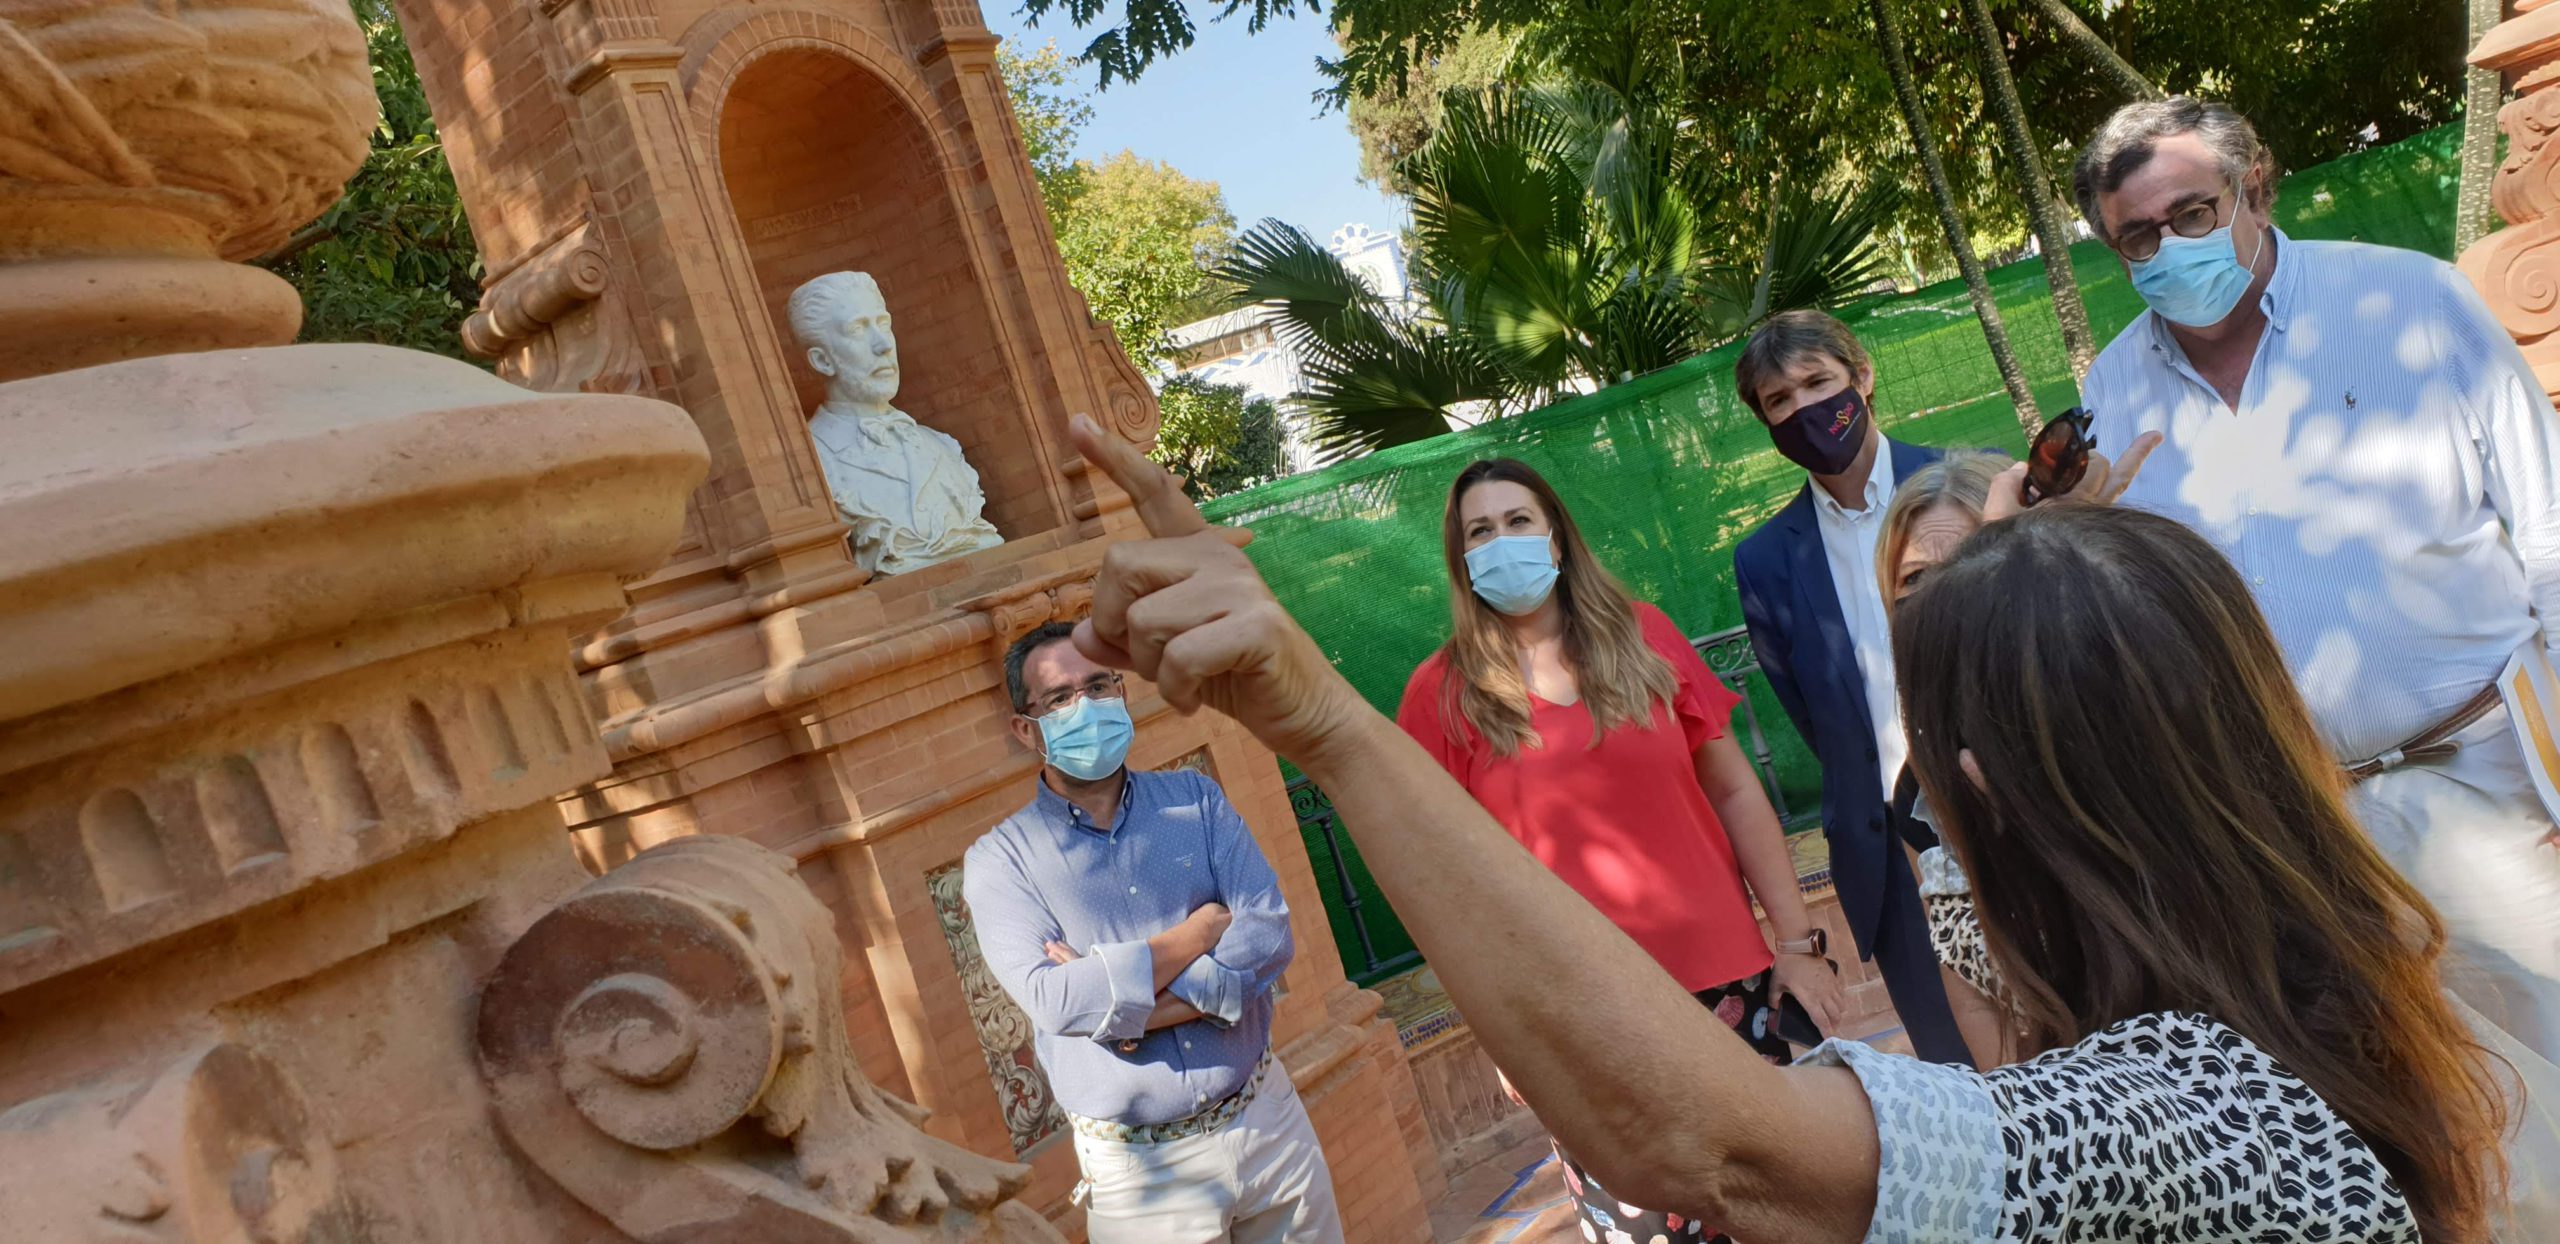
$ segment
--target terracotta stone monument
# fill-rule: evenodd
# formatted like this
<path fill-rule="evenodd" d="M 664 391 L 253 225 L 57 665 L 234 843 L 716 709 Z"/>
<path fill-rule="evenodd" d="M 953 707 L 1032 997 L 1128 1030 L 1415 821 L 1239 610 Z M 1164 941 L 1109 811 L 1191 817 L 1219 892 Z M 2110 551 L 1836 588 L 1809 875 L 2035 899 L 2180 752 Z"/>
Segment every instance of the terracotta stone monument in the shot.
<path fill-rule="evenodd" d="M 570 642 L 624 612 L 624 582 L 662 564 L 681 539 L 709 454 L 685 411 L 644 397 L 534 394 L 458 362 L 370 346 L 287 346 L 300 314 L 289 287 L 226 264 L 319 212 L 362 157 L 373 98 L 350 12 L 324 0 L 213 0 L 175 6 L 30 2 L 0 9 L 0 366 L 0 925 L 0 1239 L 58 1244 L 431 1244 L 560 1241 L 1056 1241 L 1042 1217 L 1010 1198 L 1032 1174 L 924 1134 L 919 1112 L 865 1080 L 847 1035 L 836 924 L 780 856 L 731 838 L 675 843 L 592 882 L 564 837 L 553 798 L 610 769 L 568 655 Z"/>
<path fill-rule="evenodd" d="M 849 1046 L 881 1088 L 931 1109 L 926 1131 L 974 1151 L 1032 1165 L 1028 1200 L 1076 1235 L 1073 1153 L 1017 1012 L 985 972 L 957 883 L 967 845 L 1030 798 L 1037 761 L 1009 739 L 999 659 L 1005 643 L 1045 620 L 1079 615 L 1107 542 L 1138 530 L 1125 498 L 1067 448 L 1066 421 L 1080 411 L 1143 443 L 1158 421 L 1150 390 L 1066 282 L 977 6 L 966 0 L 399 0 L 399 12 L 485 258 L 487 292 L 464 335 L 507 378 L 541 390 L 664 398 L 690 413 L 712 454 L 671 558 L 632 588 L 633 611 L 580 641 L 574 663 L 613 770 L 560 802 L 581 853 L 599 871 L 653 845 L 700 834 L 744 839 L 792 858 L 834 918 Z M 1273 758 L 1228 722 L 1171 715 L 1150 688 L 1132 688 L 1139 767 L 1198 766 L 1220 781 L 1258 835 L 1304 925 L 1278 1008 L 1274 1039 L 1323 1136 L 1355 1241 L 1420 1240 L 1443 1179 L 1397 1039 L 1373 995 L 1348 983 L 1325 930 L 1321 896 Z M 915 424 L 958 445 L 999 542 L 879 576 L 857 555 L 808 423 L 829 389 L 791 326 L 790 297 L 814 278 L 866 272 L 896 319 L 897 404 Z"/>

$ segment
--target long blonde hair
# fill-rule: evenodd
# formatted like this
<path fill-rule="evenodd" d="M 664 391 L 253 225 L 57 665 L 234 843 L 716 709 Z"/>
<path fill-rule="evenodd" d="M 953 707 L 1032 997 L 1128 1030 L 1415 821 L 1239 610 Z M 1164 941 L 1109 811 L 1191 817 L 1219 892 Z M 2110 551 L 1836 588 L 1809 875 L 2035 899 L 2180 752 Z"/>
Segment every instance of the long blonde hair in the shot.
<path fill-rule="evenodd" d="M 1979 526 L 1992 485 L 2001 472 L 2013 465 L 2012 460 L 1992 450 L 1963 450 L 1951 452 L 1917 470 L 1899 484 L 1885 512 L 1877 549 L 1876 575 L 1888 614 L 1895 604 L 1895 576 L 1913 524 L 1924 514 L 1941 505 L 1952 506 L 1970 515 Z"/>
<path fill-rule="evenodd" d="M 1476 461 L 1459 474 L 1449 493 L 1443 520 L 1444 558 L 1451 585 L 1453 635 L 1441 651 L 1450 676 L 1443 680 L 1444 714 L 1455 735 L 1460 721 L 1484 738 L 1498 755 L 1508 757 L 1539 741 L 1532 728 L 1529 695 L 1516 643 L 1501 616 L 1471 591 L 1460 503 L 1467 490 L 1483 482 L 1511 482 L 1530 490 L 1548 520 L 1557 552 L 1559 577 L 1554 591 L 1564 619 L 1563 658 L 1576 677 L 1582 702 L 1589 707 L 1595 729 L 1592 746 L 1611 728 L 1650 725 L 1659 706 L 1668 708 L 1677 692 L 1677 680 L 1669 663 L 1646 643 L 1630 596 L 1592 554 L 1562 501 L 1543 477 L 1525 463 L 1506 458 Z"/>

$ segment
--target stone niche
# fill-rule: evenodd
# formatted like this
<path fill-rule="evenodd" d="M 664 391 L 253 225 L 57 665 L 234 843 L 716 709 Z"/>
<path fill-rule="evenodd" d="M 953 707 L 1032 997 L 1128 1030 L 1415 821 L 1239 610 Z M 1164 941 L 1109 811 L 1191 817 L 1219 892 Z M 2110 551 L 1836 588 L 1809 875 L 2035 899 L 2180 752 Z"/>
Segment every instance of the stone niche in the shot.
<path fill-rule="evenodd" d="M 766 313 L 789 363 L 800 408 L 815 410 L 824 386 L 794 345 L 784 306 L 793 291 L 812 278 L 839 271 L 865 271 L 879 283 L 900 343 L 903 375 L 897 405 L 919 421 L 953 436 L 982 478 L 989 520 L 1009 539 L 1045 532 L 1065 521 L 1042 482 L 1042 463 L 1020 450 L 1033 443 L 1029 405 L 1007 367 L 992 311 L 943 176 L 948 164 L 909 103 L 851 59 L 828 51 L 791 49 L 765 54 L 741 69 L 720 113 L 718 165 L 748 250 Z"/>
<path fill-rule="evenodd" d="M 400 13 L 490 274 L 465 338 L 507 377 L 540 390 L 633 393 L 679 404 L 702 432 L 711 460 L 671 558 L 631 588 L 632 611 L 575 644 L 573 666 L 612 771 L 561 798 L 559 812 L 589 869 L 603 872 L 659 844 L 705 835 L 743 839 L 793 860 L 834 921 L 850 1052 L 883 1090 L 926 1107 L 932 1136 L 1032 1169 L 1024 1196 L 1072 1236 L 1083 1224 L 1067 1198 L 1077 1173 L 1010 1009 L 984 975 L 952 872 L 973 840 L 1030 799 L 1037 762 L 1009 739 L 1003 647 L 1038 623 L 1082 614 L 1106 545 L 1139 531 L 1125 496 L 1073 454 L 1065 428 L 1079 412 L 1143 445 L 1158 419 L 1151 391 L 1066 279 L 978 9 L 963 0 L 399 0 Z M 1346 981 L 1274 758 L 1226 721 L 1174 715 L 1144 686 L 1133 688 L 1137 765 L 1198 764 L 1215 774 L 1254 829 L 1302 922 L 1274 1038 L 1324 1137 L 1354 1240 L 1417 1241 L 1444 1180 L 1399 1043 L 1375 996 Z M 804 424 L 821 391 L 790 334 L 784 304 L 801 281 L 840 269 L 872 273 L 895 322 L 903 379 L 896 406 L 962 443 L 1003 544 L 877 580 L 852 562 Z"/>

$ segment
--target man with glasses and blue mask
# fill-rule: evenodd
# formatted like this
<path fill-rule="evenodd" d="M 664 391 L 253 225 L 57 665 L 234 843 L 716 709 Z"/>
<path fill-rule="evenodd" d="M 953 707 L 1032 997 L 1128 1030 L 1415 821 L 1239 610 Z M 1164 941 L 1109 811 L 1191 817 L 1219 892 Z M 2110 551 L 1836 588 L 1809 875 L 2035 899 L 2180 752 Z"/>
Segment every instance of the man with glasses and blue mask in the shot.
<path fill-rule="evenodd" d="M 2250 582 L 2369 832 L 2446 919 L 2453 942 L 2447 977 L 2465 999 L 2546 1057 L 2560 1051 L 2560 853 L 2551 844 L 2560 768 L 2547 663 L 2560 606 L 2560 434 L 2551 403 L 2514 343 L 2458 270 L 2423 253 L 2350 242 L 2293 240 L 2272 224 L 2276 169 L 2249 122 L 2221 104 L 2180 97 L 2125 106 L 2082 149 L 2074 174 L 2075 199 L 2098 237 L 2117 252 L 2148 310 L 2102 352 L 2083 384 L 2099 452 L 2116 456 L 2147 431 L 2166 436 L 2121 501 L 2178 519 L 2213 541 Z"/>
<path fill-rule="evenodd" d="M 1193 772 L 1130 772 L 1125 763 L 1135 733 L 1119 674 L 1086 658 L 1071 641 L 1072 625 L 1051 622 L 1010 646 L 1004 664 L 1015 738 L 1045 761 L 1034 801 L 970 846 L 962 885 L 982 954 L 998 981 L 1033 1022 L 1036 1056 L 1072 1125 L 1093 1244 L 1328 1244 L 1342 1237 L 1329 1171 L 1307 1111 L 1269 1045 L 1275 986 L 1294 953 L 1288 913 L 1275 876 L 1248 828 L 1213 780 Z"/>

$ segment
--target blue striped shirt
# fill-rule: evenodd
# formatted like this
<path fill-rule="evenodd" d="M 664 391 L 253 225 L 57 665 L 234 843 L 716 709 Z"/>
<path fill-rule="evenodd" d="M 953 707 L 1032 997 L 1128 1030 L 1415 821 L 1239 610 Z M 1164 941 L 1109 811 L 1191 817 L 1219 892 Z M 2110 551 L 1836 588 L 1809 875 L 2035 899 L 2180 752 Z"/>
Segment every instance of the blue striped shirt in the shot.
<path fill-rule="evenodd" d="M 1036 1056 L 1064 1109 L 1087 1118 L 1139 1126 L 1182 1119 L 1242 1088 L 1268 1045 L 1274 985 L 1293 957 L 1292 934 L 1276 877 L 1244 822 L 1215 782 L 1194 772 L 1131 773 L 1114 823 L 1099 826 L 1042 781 L 1034 801 L 973 844 L 964 859 L 963 890 L 983 956 L 997 979 L 1033 1022 Z M 1153 958 L 1146 941 L 1212 901 L 1228 907 L 1234 919 L 1213 953 L 1192 962 L 1167 989 L 1205 1017 L 1147 1034 L 1145 1025 L 1155 1003 Z M 1050 962 L 1043 946 L 1055 939 L 1083 955 L 1065 966 Z"/>

